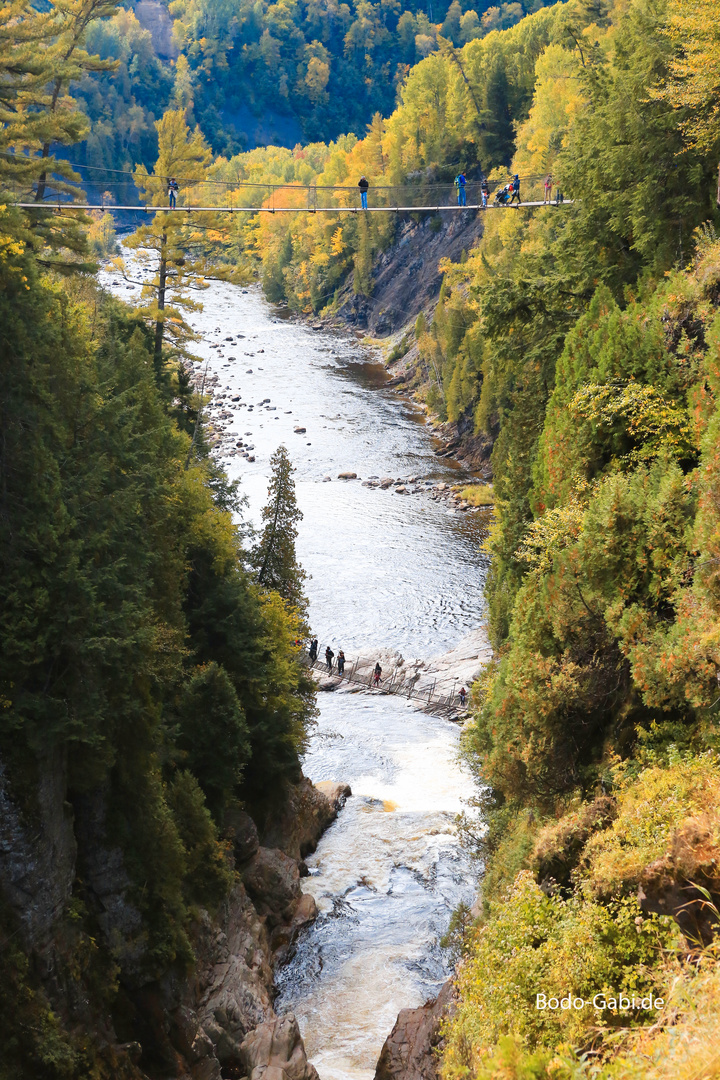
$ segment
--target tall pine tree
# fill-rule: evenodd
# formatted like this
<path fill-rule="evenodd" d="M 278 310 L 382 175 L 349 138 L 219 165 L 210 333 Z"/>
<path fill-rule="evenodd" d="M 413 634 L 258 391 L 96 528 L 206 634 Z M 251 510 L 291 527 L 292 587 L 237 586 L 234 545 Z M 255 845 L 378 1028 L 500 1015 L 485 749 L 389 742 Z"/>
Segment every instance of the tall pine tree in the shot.
<path fill-rule="evenodd" d="M 297 533 L 297 524 L 303 516 L 297 505 L 293 475 L 294 470 L 285 447 L 280 445 L 271 459 L 272 475 L 268 491 L 269 500 L 262 512 L 264 527 L 254 557 L 258 572 L 258 582 L 265 588 L 276 592 L 305 619 L 307 611 L 307 600 L 304 594 L 303 586 L 306 576 L 297 559 L 295 544 Z"/>

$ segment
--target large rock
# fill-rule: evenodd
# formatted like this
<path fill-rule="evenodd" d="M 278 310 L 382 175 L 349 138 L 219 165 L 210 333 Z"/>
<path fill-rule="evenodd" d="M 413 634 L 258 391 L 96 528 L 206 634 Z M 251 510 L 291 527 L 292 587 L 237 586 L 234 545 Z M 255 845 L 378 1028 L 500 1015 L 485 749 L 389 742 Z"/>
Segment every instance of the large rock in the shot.
<path fill-rule="evenodd" d="M 243 1042 L 241 1048 L 242 1061 L 250 1080 L 319 1080 L 316 1070 L 307 1060 L 305 1049 L 296 1019 L 291 1013 L 266 1022 L 250 1033 Z"/>
<path fill-rule="evenodd" d="M 298 783 L 287 787 L 284 798 L 277 800 L 259 828 L 261 843 L 266 847 L 279 849 L 298 861 L 315 850 L 322 834 L 335 819 L 343 801 L 329 799 L 320 786 L 315 786 L 304 776 Z"/>
<path fill-rule="evenodd" d="M 350 786 L 345 783 L 339 783 L 331 781 L 321 781 L 315 784 L 315 788 L 328 799 L 336 815 L 344 805 L 347 798 L 351 796 L 352 792 Z"/>
<path fill-rule="evenodd" d="M 257 828 L 253 819 L 248 813 L 242 810 L 231 809 L 226 812 L 224 822 L 226 835 L 232 844 L 235 861 L 238 866 L 246 862 L 256 854 L 260 846 Z"/>
<path fill-rule="evenodd" d="M 438 1050 L 441 1046 L 441 1021 L 449 1014 L 454 1002 L 454 990 L 452 981 L 448 980 L 443 986 L 437 998 L 418 1008 L 402 1010 L 391 1033 L 384 1045 L 376 1067 L 375 1080 L 438 1080 Z"/>
<path fill-rule="evenodd" d="M 259 914 L 267 916 L 270 926 L 292 919 L 301 897 L 300 876 L 297 861 L 280 850 L 261 847 L 242 871 L 243 882 Z"/>

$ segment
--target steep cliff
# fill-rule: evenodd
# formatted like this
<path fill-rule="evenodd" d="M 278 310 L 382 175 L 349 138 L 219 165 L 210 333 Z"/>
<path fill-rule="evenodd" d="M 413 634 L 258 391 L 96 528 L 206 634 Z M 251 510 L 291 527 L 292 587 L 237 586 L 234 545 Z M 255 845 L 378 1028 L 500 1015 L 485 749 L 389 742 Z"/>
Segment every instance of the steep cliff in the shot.
<path fill-rule="evenodd" d="M 253 817 L 243 811 L 229 812 L 225 835 L 235 880 L 231 891 L 214 910 L 196 907 L 188 933 L 187 957 L 148 957 L 148 931 L 138 906 L 122 848 L 113 841 L 107 790 L 99 788 L 68 803 L 66 762 L 54 754 L 43 760 L 33 806 L 21 806 L 9 787 L 5 769 L 0 766 L 0 910 L 5 946 L 2 964 L 5 990 L 0 1008 L 0 1041 L 25 1043 L 32 1075 L 53 1077 L 83 1075 L 83 1067 L 97 1069 L 97 1075 L 139 1080 L 170 1075 L 182 1080 L 209 1080 L 248 1075 L 272 1065 L 284 1069 L 296 1080 L 316 1080 L 315 1070 L 308 1064 L 294 1017 L 277 1018 L 273 1009 L 273 966 L 280 962 L 302 926 L 316 916 L 314 900 L 300 891 L 301 855 L 312 849 L 340 809 L 350 789 L 338 784 L 325 795 L 305 779 L 286 788 L 266 829 L 271 847 L 262 846 Z"/>

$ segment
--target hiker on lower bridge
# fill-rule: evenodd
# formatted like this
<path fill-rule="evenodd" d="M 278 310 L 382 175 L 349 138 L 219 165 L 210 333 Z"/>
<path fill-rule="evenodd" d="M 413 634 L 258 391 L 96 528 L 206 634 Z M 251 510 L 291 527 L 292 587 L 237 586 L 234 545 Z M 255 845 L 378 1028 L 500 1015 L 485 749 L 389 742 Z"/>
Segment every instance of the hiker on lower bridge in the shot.
<path fill-rule="evenodd" d="M 334 653 L 328 644 L 325 651 L 325 657 L 328 668 L 328 671 L 332 671 L 333 665 Z"/>
<path fill-rule="evenodd" d="M 459 692 L 460 702 L 462 707 L 464 708 L 466 703 L 467 698 L 467 694 L 466 690 L 464 686 L 462 686 Z"/>
<path fill-rule="evenodd" d="M 337 664 L 338 674 L 342 676 L 344 672 L 345 662 L 345 656 L 344 652 L 341 648 L 338 653 L 337 660 Z"/>
<path fill-rule="evenodd" d="M 358 187 L 360 191 L 361 199 L 361 209 L 367 210 L 368 208 L 367 195 L 369 187 L 369 183 L 364 175 L 362 175 L 358 183 Z"/>
<path fill-rule="evenodd" d="M 377 661 L 373 673 L 373 680 L 374 686 L 378 687 L 381 678 L 382 672 L 381 664 Z"/>
<path fill-rule="evenodd" d="M 317 660 L 318 652 L 318 639 L 312 639 L 310 644 L 309 651 L 309 657 L 312 664 Z"/>
<path fill-rule="evenodd" d="M 511 197 L 509 203 L 510 206 L 516 199 L 519 206 L 520 204 L 520 179 L 518 174 L 515 174 L 511 184 Z"/>

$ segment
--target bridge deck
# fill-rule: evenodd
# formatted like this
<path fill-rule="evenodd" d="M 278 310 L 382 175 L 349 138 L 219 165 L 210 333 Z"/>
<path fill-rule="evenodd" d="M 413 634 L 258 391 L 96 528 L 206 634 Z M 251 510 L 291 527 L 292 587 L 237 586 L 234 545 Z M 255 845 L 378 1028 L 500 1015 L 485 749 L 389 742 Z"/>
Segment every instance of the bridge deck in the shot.
<path fill-rule="evenodd" d="M 91 204 L 63 202 L 53 202 L 48 200 L 40 204 L 34 202 L 26 203 L 22 202 L 10 204 L 18 208 L 38 210 L 49 210 L 56 212 L 71 210 L 92 211 L 140 211 L 146 213 L 306 213 L 369 213 L 430 212 L 449 211 L 533 208 L 545 206 L 555 209 L 572 204 L 573 200 L 565 200 L 561 203 L 536 201 L 524 202 L 512 205 L 490 203 L 484 208 L 478 204 L 471 204 L 460 206 L 455 204 L 443 205 L 399 206 L 368 207 L 366 211 L 359 207 L 279 207 L 265 206 L 243 207 L 213 206 L 180 206 L 173 208 L 166 206 Z"/>

